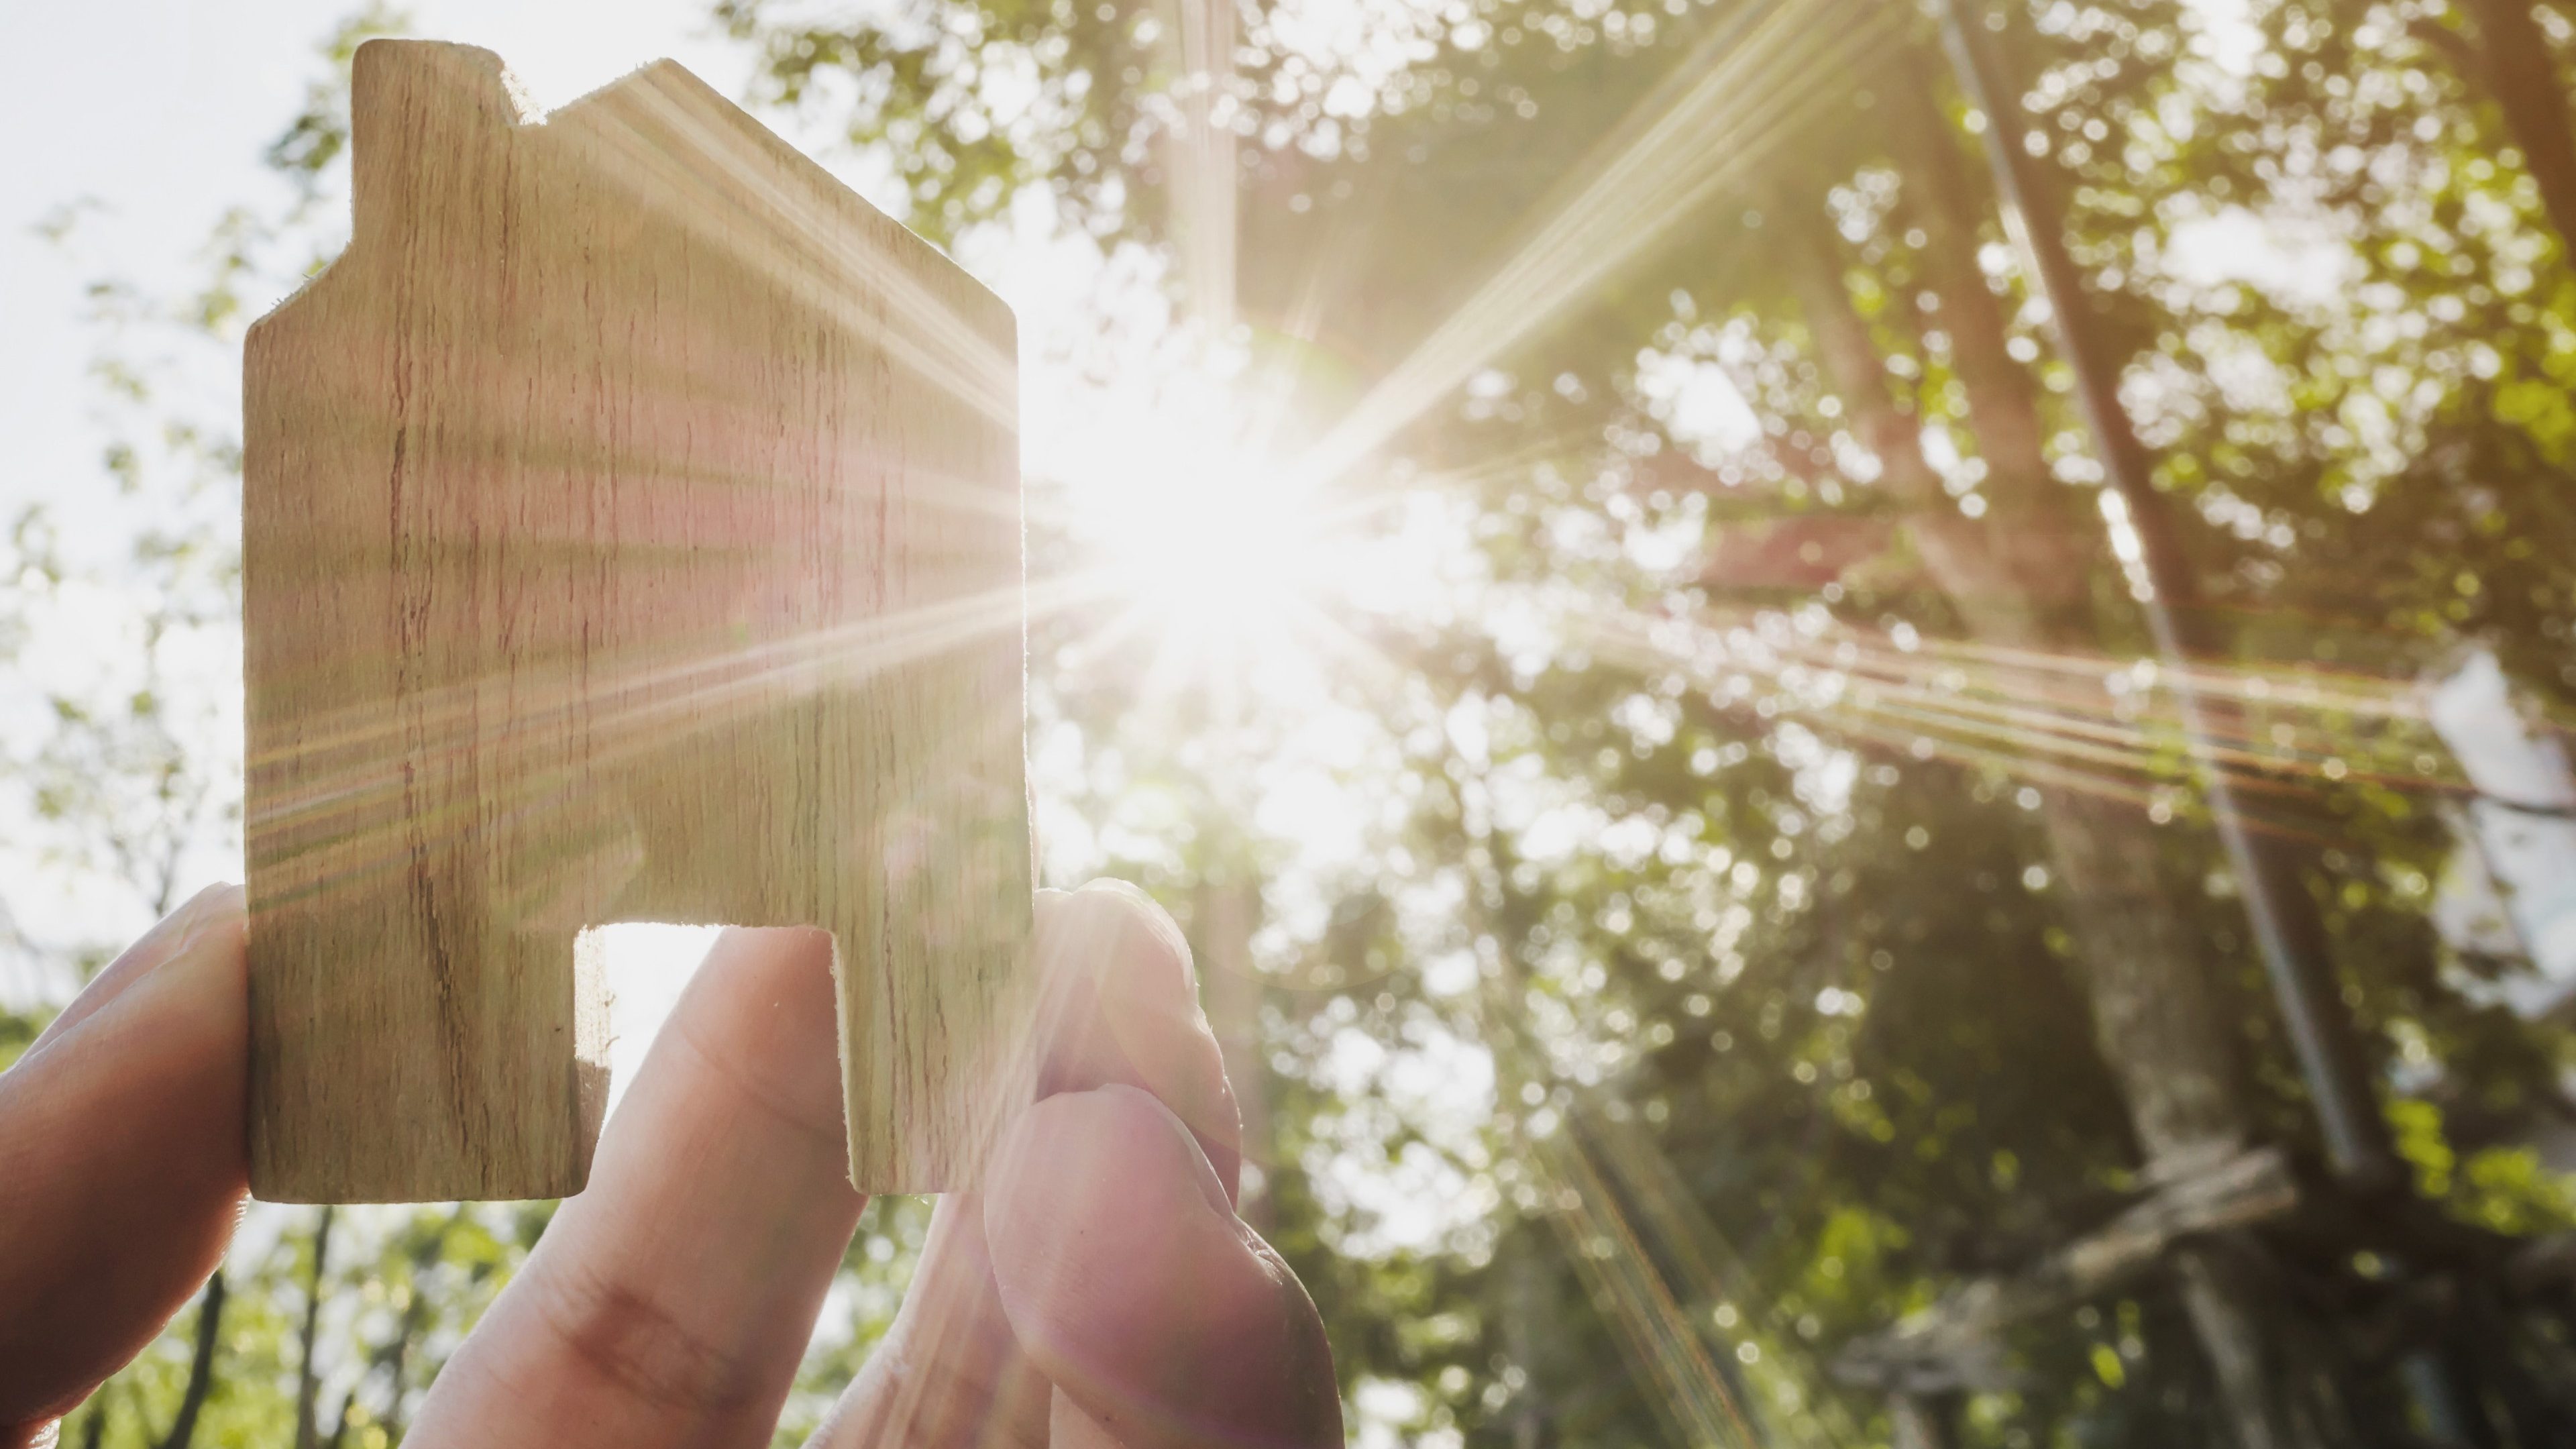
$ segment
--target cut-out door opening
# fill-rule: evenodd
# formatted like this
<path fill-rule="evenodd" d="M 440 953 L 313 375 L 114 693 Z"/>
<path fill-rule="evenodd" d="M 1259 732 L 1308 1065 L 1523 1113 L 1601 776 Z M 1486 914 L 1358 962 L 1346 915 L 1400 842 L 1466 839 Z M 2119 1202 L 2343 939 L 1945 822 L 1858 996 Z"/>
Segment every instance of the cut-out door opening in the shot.
<path fill-rule="evenodd" d="M 608 990 L 611 1034 L 607 1115 L 611 1119 L 653 1042 L 724 927 L 640 922 L 590 926 L 581 932 L 577 950 L 598 953 Z"/>

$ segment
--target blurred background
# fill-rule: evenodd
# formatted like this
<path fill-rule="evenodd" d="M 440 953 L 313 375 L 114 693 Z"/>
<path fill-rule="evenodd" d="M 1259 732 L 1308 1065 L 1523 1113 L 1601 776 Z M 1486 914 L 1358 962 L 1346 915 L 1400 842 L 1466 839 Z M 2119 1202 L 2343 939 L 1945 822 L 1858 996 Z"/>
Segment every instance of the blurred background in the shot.
<path fill-rule="evenodd" d="M 2576 1442 L 2576 781 L 2576 404 L 2576 5 L 2562 0 L 803 0 L 160 4 L 13 10 L 1 49 L 0 308 L 0 1065 L 131 935 L 205 882 L 240 877 L 239 336 L 346 239 L 346 66 L 365 36 L 422 33 L 496 48 L 549 106 L 674 55 L 985 279 L 1020 313 L 1032 577 L 1107 577 L 1115 588 L 1033 621 L 1030 750 L 1046 879 L 1132 878 L 1183 918 L 1247 1117 L 1247 1208 L 1324 1310 L 1359 1445 L 2534 1445 Z M 66 1445 L 383 1445 L 546 1225 L 547 1203 L 252 1211 L 222 1272 L 154 1347 L 65 1423 Z M 873 1205 L 816 1332 L 781 1442 L 809 1428 L 890 1320 L 927 1218 L 921 1200 Z M 620 1080 L 707 942 L 703 931 L 616 928 Z"/>

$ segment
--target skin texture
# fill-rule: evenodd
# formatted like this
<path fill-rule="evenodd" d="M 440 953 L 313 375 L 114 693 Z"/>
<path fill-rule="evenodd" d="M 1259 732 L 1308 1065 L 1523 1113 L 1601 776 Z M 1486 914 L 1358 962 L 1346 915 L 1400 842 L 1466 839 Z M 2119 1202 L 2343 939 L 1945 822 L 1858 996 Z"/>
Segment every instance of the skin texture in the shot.
<path fill-rule="evenodd" d="M 942 1198 L 915 1282 L 890 1336 L 814 1439 L 820 1446 L 1010 1447 L 1318 1446 L 1341 1443 L 1339 1398 L 1318 1315 L 1292 1273 L 1232 1211 L 1240 1153 L 1234 1103 L 1179 929 L 1133 887 L 1099 884 L 1038 897 L 1036 948 L 1047 989 L 1039 1095 L 998 1149 L 983 1191 Z M 443 1445 L 766 1445 L 808 1334 L 865 1202 L 845 1181 L 827 937 L 804 930 L 736 930 L 719 938 L 603 1134 L 589 1189 L 566 1203 L 519 1274 L 434 1383 L 406 1442 Z M 0 1291 L 0 1449 L 28 1444 L 143 1347 L 204 1283 L 228 1240 L 245 1194 L 243 906 L 239 888 L 216 887 L 180 909 L 99 976 L 0 1084 Z"/>

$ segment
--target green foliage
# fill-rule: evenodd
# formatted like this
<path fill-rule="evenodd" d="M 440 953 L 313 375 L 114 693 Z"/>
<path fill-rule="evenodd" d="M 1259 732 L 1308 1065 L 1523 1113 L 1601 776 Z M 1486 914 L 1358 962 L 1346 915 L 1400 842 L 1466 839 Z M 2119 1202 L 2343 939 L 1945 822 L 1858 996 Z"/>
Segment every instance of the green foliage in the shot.
<path fill-rule="evenodd" d="M 2061 363 L 2010 254 L 1930 35 L 1900 25 L 1875 53 L 1805 83 L 1830 97 L 1760 134 L 1771 155 L 1700 211 L 1639 217 L 1663 242 L 1398 440 L 1425 469 L 1455 470 L 1494 597 L 1545 598 L 1549 638 L 1372 621 L 1409 687 L 1356 700 L 1402 742 L 1405 822 L 1323 927 L 1281 945 L 1264 1021 L 1274 1063 L 1276 1236 L 1327 1307 L 1348 1380 L 1411 1383 L 1433 1407 L 1416 1423 L 1481 1441 L 1615 1443 L 1673 1436 L 1655 1370 L 1538 1225 L 1587 1212 L 1525 1152 L 1525 1138 L 1623 1110 L 1681 1182 L 1690 1211 L 1660 1223 L 1638 1184 L 1604 1168 L 1646 1255 L 1685 1302 L 1700 1293 L 1681 1239 L 1730 1244 L 1744 1309 L 1709 1344 L 1818 1361 L 1966 1275 L 2006 1270 L 2106 1217 L 2141 1186 L 2127 1093 L 2097 1049 L 2076 925 L 2094 907 L 2033 848 L 2037 819 L 2089 810 L 2159 861 L 2167 909 L 2201 945 L 2263 1136 L 2313 1154 L 2311 1113 L 2152 685 L 2119 677 L 2144 637 L 2090 493 L 2100 478 Z M 2390 1118 L 2428 1193 L 2456 1221 L 2517 1238 L 2576 1225 L 2556 1181 L 2517 1140 L 2556 1118 L 2564 1037 L 2483 1002 L 2476 979 L 2522 968 L 2460 956 L 2427 918 L 2453 840 L 2441 803 L 2464 785 L 2405 699 L 2412 678 L 2477 643 L 2558 712 L 2570 678 L 2567 358 L 2576 276 L 2479 76 L 2438 53 L 2463 17 L 2440 4 L 2257 3 L 2240 31 L 2191 6 L 2103 1 L 2008 9 L 2004 48 L 2069 214 L 2097 325 L 2127 360 L 2127 398 L 2246 690 L 2228 706 L 2267 827 L 2291 839 L 2373 1056 L 2397 1069 Z M 1336 345 L 1384 371 L 1511 253 L 1695 43 L 1739 19 L 1733 8 L 1478 5 L 1387 18 L 1402 74 L 1323 145 L 1320 114 L 1273 103 L 1274 77 L 1304 65 L 1285 6 L 1239 6 L 1240 303 L 1260 351 L 1321 276 Z M 1077 154 L 1003 142 L 959 101 L 972 44 L 902 70 L 774 3 L 723 9 L 766 58 L 766 85 L 882 152 L 942 234 L 1000 212 L 1015 175 L 1112 237 L 1175 241 L 1161 168 L 1190 89 L 1132 12 L 1106 30 L 1072 7 L 902 7 L 888 35 L 1008 36 L 1081 111 L 1079 125 L 1037 132 Z M 1731 588 L 1653 546 L 1820 515 L 1918 526 L 1884 492 L 1801 285 L 1819 244 L 1878 355 L 1893 408 L 1958 456 L 1944 477 L 1964 516 L 2018 508 L 2085 586 L 2059 633 L 2094 702 L 2066 706 L 2135 738 L 2105 758 L 2055 754 L 1961 723 L 1986 681 L 1907 537 L 1817 589 Z M 2216 1436 L 2215 1396 L 2178 1296 L 2152 1281 L 2018 1336 L 2026 1387 L 1970 1406 L 1972 1442 L 2147 1443 Z M 1478 1211 L 1441 1247 L 1370 1252 L 1370 1214 L 1328 1179 L 1394 1165 L 1424 1134 L 1401 1117 L 1351 1141 L 1350 1084 L 1319 1066 L 1355 1034 L 1400 1057 L 1441 1032 L 1491 1050 L 1500 1100 L 1481 1144 L 1441 1143 Z M 1943 271 L 1941 221 L 1965 209 L 2010 376 L 1980 370 Z M 1645 379 L 1666 361 L 1721 374 L 1756 421 L 1751 438 L 1712 446 Z M 1719 673 L 1599 637 L 1622 613 L 1718 621 Z M 2282 1229 L 2271 1246 L 2360 1323 L 2387 1295 Z M 1875 1405 L 1823 1384 L 1768 1431 L 1798 1439 L 1874 1422 Z M 2358 1338 L 2318 1347 L 2356 1423 L 2393 1414 Z M 1921 700 L 1890 710 L 1853 671 L 1855 648 L 1888 658 Z M 2000 440 L 1995 404 L 2015 398 L 2037 427 L 2038 478 Z M 1119 736 L 1114 698 L 1067 698 L 1094 733 Z M 1929 118 L 1960 151 L 1951 170 L 1904 132 Z M 2338 677 L 2390 681 L 2371 699 L 2329 700 Z M 2278 254 L 2270 277 L 2213 248 Z M 1188 890 L 1190 866 L 1155 863 L 1165 889 Z M 1534 1336 L 1512 1295 L 1551 1307 Z M 1429 990 L 1464 961 L 1472 987 Z"/>
<path fill-rule="evenodd" d="M 1207 902 L 1250 878 L 1273 881 L 1237 1077 L 1263 1111 L 1254 1214 L 1315 1295 L 1362 1416 L 1431 1443 L 1598 1446 L 1708 1438 L 1695 1394 L 1723 1397 L 1767 1443 L 1883 1442 L 1886 1405 L 1826 1370 L 1841 1346 L 2104 1223 L 2147 1188 L 2138 1083 L 2096 1031 L 2102 913 L 2047 842 L 2074 819 L 2148 863 L 2155 912 L 2193 946 L 2243 1080 L 2243 1130 L 2297 1157 L 2310 1207 L 2230 1243 L 2273 1274 L 2268 1328 L 2319 1422 L 2354 1443 L 2399 1443 L 2399 1340 L 2424 1314 L 2470 1361 L 2503 1443 L 2563 1434 L 2564 1303 L 2505 1277 L 2531 1240 L 2576 1229 L 2576 1199 L 2534 1148 L 2564 1116 L 2565 1032 L 2505 1011 L 2483 987 L 2528 967 L 2445 943 L 2432 918 L 2467 783 L 2423 721 L 2412 683 L 2473 646 L 2492 650 L 2558 730 L 2575 704 L 2576 273 L 2461 8 L 2434 0 L 2255 0 L 2241 19 L 2158 0 L 2003 5 L 2000 38 L 2088 283 L 2088 316 L 2124 360 L 2124 396 L 2227 649 L 2206 665 L 2249 797 L 2315 902 L 2424 1211 L 2330 1212 L 2309 1101 L 2204 820 L 2097 493 L 2102 469 L 1975 155 L 1992 130 L 1953 94 L 1927 25 L 1890 23 L 1835 51 L 1832 10 L 1745 4 L 1486 3 L 1368 8 L 1359 43 L 1317 31 L 1297 4 L 1234 6 L 1231 83 L 1196 87 L 1191 8 L 889 0 L 862 23 L 790 0 L 717 0 L 714 19 L 758 56 L 754 99 L 827 126 L 900 181 L 910 224 L 953 242 L 1033 197 L 1105 247 L 1173 249 L 1175 130 L 1210 114 L 1240 142 L 1239 345 L 1324 419 L 1391 370 L 1643 126 L 1631 108 L 1771 19 L 1801 37 L 1701 162 L 1738 168 L 1703 205 L 1636 213 L 1655 240 L 1542 331 L 1515 333 L 1391 443 L 1469 553 L 1446 616 L 1349 621 L 1386 668 L 1337 678 L 1330 706 L 1369 726 L 1339 783 L 1371 804 L 1358 859 L 1320 863 L 1241 824 L 1246 792 L 1186 741 L 1293 727 L 1150 698 L 1118 669 L 1040 671 L 1040 726 L 1075 746 L 1049 803 L 1097 824 L 1100 862 L 1182 908 L 1205 962 L 1242 948 Z M 349 1213 L 335 1228 L 320 1341 L 300 1341 L 318 1220 L 264 1215 L 237 1252 L 205 1442 L 283 1442 L 305 1352 L 325 1365 L 319 1420 L 349 1444 L 394 1441 L 423 1383 L 534 1241 L 544 1209 Z M 59 860 L 165 899 L 195 843 L 238 827 L 185 690 L 150 674 L 51 699 L 48 744 L 7 764 Z M 1972 1445 L 2219 1443 L 2226 1411 L 2184 1294 L 2155 1274 L 2020 1327 L 2002 1347 L 2011 1385 L 1971 1396 L 1960 1425 Z M 152 537 L 130 563 L 177 610 L 143 632 L 149 661 L 229 606 L 230 552 L 186 500 L 223 498 L 238 457 L 222 428 L 180 424 L 150 370 L 111 346 L 94 372 L 130 425 L 102 462 L 119 487 L 202 525 Z M 226 220 L 181 325 L 218 336 L 329 251 L 346 140 L 343 92 L 326 78 L 270 154 L 290 201 Z M 927 1219 L 917 1201 L 872 1208 L 780 1433 L 814 1424 L 888 1324 Z M 1961 535 L 2032 548 L 2071 585 L 2043 609 L 2044 660 L 1987 647 L 1925 560 Z M 193 1325 L 185 1317 L 67 1431 L 155 1443 L 185 1391 Z M 57 599 L 81 573 L 30 518 L 0 587 Z M 1716 569 L 1740 538 L 1773 555 L 1815 541 L 1807 572 L 1739 579 Z M 1884 451 L 1919 433 L 1942 498 L 1898 497 Z M 1854 379 L 1828 353 L 1836 301 L 1856 317 L 1875 373 Z M 145 300 L 110 285 L 92 294 L 104 337 L 144 325 Z M 30 943 L 0 914 L 0 948 L 95 965 L 103 941 Z M 1040 662 L 1102 622 L 1079 614 L 1038 626 Z M 1676 379 L 1739 404 L 1734 425 L 1683 405 Z M 396 18 L 368 11 L 325 49 L 330 64 Z M 0 1064 L 24 1049 L 36 1018 L 0 1015 Z M 1072 544 L 1041 530 L 1032 560 L 1063 566 Z M 2555 64 L 2571 34 L 2541 11 Z"/>

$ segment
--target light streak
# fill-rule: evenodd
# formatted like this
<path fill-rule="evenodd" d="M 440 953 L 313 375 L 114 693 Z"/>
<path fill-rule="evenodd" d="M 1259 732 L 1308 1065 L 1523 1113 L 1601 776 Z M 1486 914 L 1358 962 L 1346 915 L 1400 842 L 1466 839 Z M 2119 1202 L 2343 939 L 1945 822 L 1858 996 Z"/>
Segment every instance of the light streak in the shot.
<path fill-rule="evenodd" d="M 588 678 L 566 668 L 532 681 L 503 671 L 327 716 L 297 749 L 252 759 L 249 770 L 283 774 L 255 830 L 262 848 L 331 854 L 335 887 L 397 867 L 420 840 L 451 841 L 507 823 L 536 819 L 573 792 L 609 784 L 618 772 L 717 729 L 743 724 L 829 690 L 843 689 L 1023 626 L 1022 591 L 1016 587 L 674 660 L 610 662 Z M 486 818 L 467 812 L 406 826 L 406 775 L 413 771 L 454 769 L 475 759 L 497 792 Z M 1110 596 L 1113 580 L 1096 571 L 1030 586 L 1025 617 L 1040 620 Z M 1018 732 L 1020 719 L 988 721 L 988 728 Z"/>
<path fill-rule="evenodd" d="M 1776 714 L 1908 757 L 1927 747 L 1935 756 L 2088 793 L 2144 803 L 2161 798 L 2150 785 L 2184 783 L 2189 770 L 2171 669 L 2144 673 L 2131 660 L 1924 641 L 1907 650 L 1837 619 L 1809 636 L 1777 616 L 1751 622 L 1582 606 L 1565 616 L 1570 641 L 1647 678 L 1676 672 L 1722 708 L 1767 704 Z M 2188 671 L 2203 700 L 2226 699 L 2240 708 L 2203 715 L 2210 754 L 2242 789 L 2277 796 L 2317 783 L 2372 783 L 2405 791 L 2451 793 L 2466 788 L 2454 773 L 2422 762 L 2438 757 L 2414 683 L 2358 675 L 2193 665 Z M 2256 728 L 2258 712 L 2293 738 L 2330 739 L 2333 752 L 2298 748 Z M 2103 686 L 2112 678 L 2131 681 L 2124 696 Z M 2279 834 L 2292 827 L 2268 820 L 2261 827 Z"/>
<path fill-rule="evenodd" d="M 1292 466 L 1319 481 L 1336 481 L 1497 355 L 1546 326 L 1617 271 L 1662 241 L 1677 223 L 1766 158 L 1795 122 L 1835 96 L 1832 88 L 1812 83 L 1816 72 L 1855 65 L 1913 21 L 1911 7 L 1872 0 L 1824 0 L 1806 5 L 1764 0 L 1699 43 L 1572 174 L 1578 179 L 1543 214 L 1524 242 Z"/>

